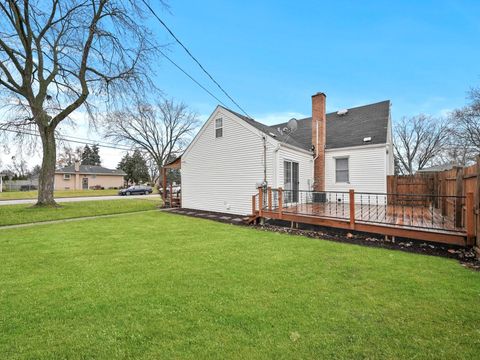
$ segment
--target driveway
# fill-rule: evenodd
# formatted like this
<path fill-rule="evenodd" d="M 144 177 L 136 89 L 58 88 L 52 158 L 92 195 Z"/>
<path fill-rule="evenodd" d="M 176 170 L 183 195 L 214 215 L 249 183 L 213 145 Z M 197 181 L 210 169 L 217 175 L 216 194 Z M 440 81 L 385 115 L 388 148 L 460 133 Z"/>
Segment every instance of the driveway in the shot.
<path fill-rule="evenodd" d="M 83 197 L 59 198 L 55 199 L 57 203 L 68 202 L 91 201 L 113 200 L 128 199 L 159 199 L 161 195 L 155 194 L 145 195 L 123 196 L 119 196 L 117 195 L 107 196 Z M 0 206 L 4 205 L 27 204 L 32 204 L 36 203 L 37 199 L 21 199 L 19 200 L 4 200 L 0 201 Z"/>

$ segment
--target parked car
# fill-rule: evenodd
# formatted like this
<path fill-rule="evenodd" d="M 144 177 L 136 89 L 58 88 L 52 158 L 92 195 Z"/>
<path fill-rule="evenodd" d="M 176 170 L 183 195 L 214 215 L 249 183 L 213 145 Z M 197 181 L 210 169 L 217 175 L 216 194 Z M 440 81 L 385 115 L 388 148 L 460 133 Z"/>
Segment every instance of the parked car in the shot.
<path fill-rule="evenodd" d="M 119 190 L 118 195 L 122 196 L 126 196 L 138 194 L 139 195 L 143 194 L 147 195 L 152 193 L 153 189 L 149 186 L 143 185 L 135 185 L 129 187 L 125 189 Z"/>

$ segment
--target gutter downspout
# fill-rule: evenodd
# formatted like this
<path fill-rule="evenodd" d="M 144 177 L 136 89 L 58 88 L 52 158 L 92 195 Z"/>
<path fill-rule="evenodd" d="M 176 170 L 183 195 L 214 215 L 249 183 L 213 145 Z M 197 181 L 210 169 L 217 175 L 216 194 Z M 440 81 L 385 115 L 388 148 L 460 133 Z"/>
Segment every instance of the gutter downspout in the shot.
<path fill-rule="evenodd" d="M 318 144 L 319 136 L 319 130 L 318 121 L 316 121 L 316 139 L 315 150 L 316 154 L 313 160 L 315 162 L 319 156 Z"/>
<path fill-rule="evenodd" d="M 274 183 L 273 185 L 278 188 L 279 186 L 279 173 L 278 171 L 279 167 L 279 163 L 280 159 L 278 157 L 278 151 L 280 150 L 281 144 L 282 143 L 278 143 L 275 148 L 274 151 L 274 167 Z"/>
<path fill-rule="evenodd" d="M 264 165 L 264 175 L 263 182 L 265 186 L 267 183 L 267 162 L 266 164 L 267 158 L 267 147 L 266 140 L 267 142 L 266 136 L 262 136 L 264 151 L 263 157 L 265 158 L 263 159 Z"/>

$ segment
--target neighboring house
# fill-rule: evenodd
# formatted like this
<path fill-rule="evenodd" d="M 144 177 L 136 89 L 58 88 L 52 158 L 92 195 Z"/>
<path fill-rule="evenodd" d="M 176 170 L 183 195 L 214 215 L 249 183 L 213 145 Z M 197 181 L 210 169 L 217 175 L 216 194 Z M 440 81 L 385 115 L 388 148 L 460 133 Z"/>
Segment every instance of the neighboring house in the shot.
<path fill-rule="evenodd" d="M 448 163 L 446 164 L 438 165 L 425 168 L 422 169 L 417 171 L 417 173 L 425 174 L 430 173 L 435 173 L 453 169 L 455 167 L 461 167 L 461 165 L 454 163 Z"/>
<path fill-rule="evenodd" d="M 390 100 L 326 114 L 326 95 L 318 93 L 312 97 L 312 117 L 297 120 L 298 129 L 290 134 L 285 129 L 287 123 L 268 126 L 221 106 L 217 107 L 181 157 L 182 207 L 237 214 L 251 214 L 251 196 L 257 192 L 256 188 L 265 182 L 273 188 L 281 187 L 287 190 L 345 191 L 352 189 L 363 192 L 386 193 L 386 176 L 394 173 L 390 110 Z M 299 192 L 293 191 L 285 201 L 295 202 Z"/>
<path fill-rule="evenodd" d="M 106 189 L 111 188 L 119 188 L 124 186 L 124 177 L 126 174 L 122 170 L 114 169 L 109 169 L 101 166 L 81 165 L 78 162 L 73 165 L 67 166 L 55 171 L 55 190 L 85 190 L 96 187 L 102 187 Z"/>

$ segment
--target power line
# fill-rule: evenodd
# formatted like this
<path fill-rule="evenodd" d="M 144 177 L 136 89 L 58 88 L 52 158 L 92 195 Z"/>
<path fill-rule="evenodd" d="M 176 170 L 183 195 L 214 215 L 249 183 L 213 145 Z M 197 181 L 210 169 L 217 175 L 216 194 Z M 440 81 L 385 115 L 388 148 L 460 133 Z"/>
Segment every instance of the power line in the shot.
<path fill-rule="evenodd" d="M 214 78 L 188 49 L 173 32 L 163 21 L 145 0 L 141 0 L 145 5 L 154 16 L 161 24 L 170 34 L 175 40 L 186 52 L 202 70 L 216 85 L 247 117 L 251 118 L 247 112 L 232 98 Z"/>
<path fill-rule="evenodd" d="M 68 142 L 81 144 L 88 145 L 96 145 L 100 147 L 113 149 L 125 151 L 131 151 L 134 149 L 130 148 L 126 148 L 110 145 L 103 144 L 95 142 L 89 139 L 86 141 L 75 140 L 69 139 L 65 137 L 57 137 L 58 140 L 60 140 Z M 3 129 L 0 131 L 3 131 L 20 134 L 33 136 L 40 137 L 40 134 L 23 130 L 23 131 L 11 129 Z M 77 138 L 80 139 L 82 138 Z"/>
<path fill-rule="evenodd" d="M 160 50 L 158 51 L 168 60 L 183 73 L 188 77 L 211 96 L 217 100 L 218 102 L 226 107 L 227 107 L 223 102 L 206 88 L 189 74 L 184 70 L 169 57 L 163 52 Z"/>

